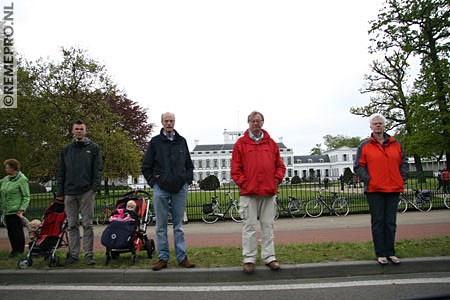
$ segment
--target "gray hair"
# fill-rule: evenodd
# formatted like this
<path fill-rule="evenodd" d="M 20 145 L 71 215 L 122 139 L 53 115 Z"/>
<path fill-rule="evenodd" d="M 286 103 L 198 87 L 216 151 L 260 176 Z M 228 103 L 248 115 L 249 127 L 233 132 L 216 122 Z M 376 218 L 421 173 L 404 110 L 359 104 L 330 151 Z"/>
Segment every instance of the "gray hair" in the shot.
<path fill-rule="evenodd" d="M 378 113 L 376 113 L 372 114 L 369 118 L 369 123 L 372 124 L 372 121 L 375 119 L 381 119 L 384 125 L 386 123 L 386 119 L 382 114 Z"/>
<path fill-rule="evenodd" d="M 263 121 L 264 121 L 264 117 L 263 114 L 258 111 L 252 111 L 248 116 L 248 122 L 250 122 L 250 120 L 253 116 L 258 115 L 260 115 L 262 120 Z"/>

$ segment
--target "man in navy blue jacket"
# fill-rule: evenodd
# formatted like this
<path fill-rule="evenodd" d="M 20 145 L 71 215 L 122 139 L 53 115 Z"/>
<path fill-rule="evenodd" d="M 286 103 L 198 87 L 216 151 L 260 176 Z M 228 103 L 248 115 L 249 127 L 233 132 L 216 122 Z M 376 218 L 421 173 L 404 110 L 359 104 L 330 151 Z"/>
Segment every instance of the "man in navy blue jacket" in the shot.
<path fill-rule="evenodd" d="M 180 265 L 187 268 L 191 268 L 195 266 L 187 257 L 183 227 L 183 217 L 186 205 L 188 188 L 193 179 L 193 166 L 186 140 L 174 129 L 175 121 L 175 114 L 168 112 L 161 115 L 162 128 L 159 135 L 153 137 L 149 143 L 142 165 L 142 173 L 150 186 L 153 188 L 153 193 L 156 221 L 156 240 L 159 260 L 153 265 L 152 269 L 157 271 L 167 267 L 170 253 L 167 232 L 169 210 L 172 216 L 174 241 L 176 258 Z"/>

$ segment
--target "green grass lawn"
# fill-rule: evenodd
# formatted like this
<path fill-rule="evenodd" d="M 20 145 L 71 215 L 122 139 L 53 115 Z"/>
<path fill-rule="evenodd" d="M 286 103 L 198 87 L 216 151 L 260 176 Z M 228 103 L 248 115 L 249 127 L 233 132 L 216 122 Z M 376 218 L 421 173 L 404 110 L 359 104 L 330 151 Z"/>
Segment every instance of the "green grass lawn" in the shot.
<path fill-rule="evenodd" d="M 325 243 L 305 243 L 282 245 L 276 245 L 276 250 L 277 258 L 281 264 L 296 264 L 320 262 L 343 261 L 375 260 L 373 246 L 372 242 L 353 243 L 345 243 L 327 242 Z M 205 248 L 188 248 L 188 257 L 200 268 L 207 268 L 241 266 L 242 262 L 242 247 L 209 247 Z M 428 257 L 450 256 L 450 236 L 445 237 L 403 240 L 396 241 L 396 250 L 398 258 Z M 112 260 L 106 267 L 104 263 L 105 259 L 105 251 L 97 251 L 94 256 L 98 263 L 92 267 L 88 266 L 82 261 L 69 267 L 75 269 L 88 268 L 127 269 L 125 268 L 140 269 L 148 269 L 158 260 L 156 255 L 151 259 L 147 258 L 146 250 L 139 252 L 135 264 L 131 264 L 131 253 L 122 253 L 119 258 Z M 17 269 L 17 263 L 20 258 L 8 258 L 9 251 L 4 250 L 0 250 L 0 269 Z M 41 257 L 33 257 L 33 265 L 28 269 L 49 269 L 47 262 Z M 179 267 L 172 249 L 171 258 L 169 262 L 169 268 Z M 58 255 L 63 262 L 66 254 L 66 249 L 58 249 Z M 263 264 L 259 259 L 256 264 Z"/>

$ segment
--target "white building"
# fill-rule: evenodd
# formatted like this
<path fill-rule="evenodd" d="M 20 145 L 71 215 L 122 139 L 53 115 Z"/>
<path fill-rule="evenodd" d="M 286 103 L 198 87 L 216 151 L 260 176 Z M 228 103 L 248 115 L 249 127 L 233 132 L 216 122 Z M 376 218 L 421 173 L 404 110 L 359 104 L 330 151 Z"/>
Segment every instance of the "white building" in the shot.
<path fill-rule="evenodd" d="M 328 151 L 322 155 L 315 155 L 295 156 L 292 148 L 288 148 L 283 142 L 283 138 L 279 138 L 278 145 L 280 149 L 280 155 L 286 167 L 286 173 L 285 178 L 290 179 L 296 175 L 300 177 L 311 177 L 316 178 L 320 176 L 338 177 L 343 173 L 345 168 L 349 167 L 352 168 L 352 161 L 356 154 L 356 148 L 343 147 L 338 149 Z M 231 181 L 230 174 L 231 159 L 233 147 L 236 140 L 245 133 L 242 131 L 229 131 L 225 130 L 223 134 L 224 138 L 224 144 L 211 144 L 199 145 L 197 140 L 193 151 L 191 151 L 191 156 L 194 166 L 194 182 L 200 181 L 210 175 L 214 175 L 223 183 L 227 183 Z"/>

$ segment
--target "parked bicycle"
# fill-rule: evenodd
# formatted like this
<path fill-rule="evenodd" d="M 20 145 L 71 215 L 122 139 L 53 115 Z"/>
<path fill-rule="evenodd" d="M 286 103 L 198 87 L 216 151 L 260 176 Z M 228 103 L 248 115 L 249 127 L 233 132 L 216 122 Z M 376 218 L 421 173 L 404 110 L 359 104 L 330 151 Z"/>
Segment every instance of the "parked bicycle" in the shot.
<path fill-rule="evenodd" d="M 293 218 L 300 217 L 305 217 L 306 215 L 305 205 L 304 201 L 298 199 L 292 196 L 288 196 L 288 203 L 286 208 L 280 199 L 279 198 L 277 194 L 275 197 L 275 203 L 276 205 L 275 210 L 275 214 L 274 219 L 277 220 L 281 214 L 286 214 Z"/>
<path fill-rule="evenodd" d="M 445 194 L 444 197 L 444 204 L 449 210 L 450 208 L 450 194 Z"/>
<path fill-rule="evenodd" d="M 229 200 L 228 206 L 223 213 L 218 200 L 218 196 L 211 196 L 211 203 L 203 204 L 202 211 L 202 220 L 206 223 L 211 224 L 217 222 L 219 218 L 223 219 L 228 212 L 233 221 L 239 223 L 243 221 L 239 214 L 239 208 L 238 201 L 233 200 L 232 193 L 229 191 L 225 193 Z"/>
<path fill-rule="evenodd" d="M 322 194 L 323 189 L 319 189 L 318 194 L 316 198 L 307 202 L 305 206 L 307 215 L 314 218 L 322 215 L 323 213 L 324 207 L 326 207 L 331 215 L 334 213 L 337 216 L 347 216 L 349 212 L 349 205 L 345 197 L 338 197 L 336 192 L 331 192 L 332 196 L 332 202 L 329 206 L 324 200 Z"/>
<path fill-rule="evenodd" d="M 97 216 L 96 220 L 96 224 L 99 225 L 104 225 L 109 223 L 109 220 L 108 220 L 112 213 L 112 205 L 106 203 L 106 200 L 103 200 L 103 208 L 101 213 Z"/>
<path fill-rule="evenodd" d="M 408 204 L 415 208 L 416 209 L 423 212 L 427 212 L 431 210 L 432 206 L 431 195 L 431 191 L 427 190 L 420 191 L 416 189 L 413 190 L 414 194 L 414 198 L 415 199 L 411 200 L 406 193 L 400 193 L 400 198 L 398 206 L 398 212 L 405 213 L 408 209 Z"/>

